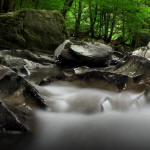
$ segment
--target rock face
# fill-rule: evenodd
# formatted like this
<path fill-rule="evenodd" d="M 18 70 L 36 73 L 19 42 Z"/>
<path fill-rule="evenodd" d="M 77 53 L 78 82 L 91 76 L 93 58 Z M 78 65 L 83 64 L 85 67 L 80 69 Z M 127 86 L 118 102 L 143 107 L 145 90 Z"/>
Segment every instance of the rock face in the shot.
<path fill-rule="evenodd" d="M 66 34 L 65 26 L 63 17 L 57 12 L 55 11 L 35 10 L 23 10 L 14 13 L 10 13 L 2 15 L 0 15 L 0 48 L 3 49 L 25 49 L 42 51 L 46 50 L 47 51 L 54 51 L 56 47 L 64 41 Z"/>
<path fill-rule="evenodd" d="M 55 54 L 56 59 L 57 59 L 62 63 L 60 64 L 71 66 L 69 65 L 74 65 L 81 66 L 79 65 L 96 66 L 107 66 L 108 62 L 109 63 L 112 51 L 112 49 L 111 47 L 101 43 L 93 43 L 82 42 L 78 42 L 67 40 L 56 49 Z"/>
<path fill-rule="evenodd" d="M 67 81 L 72 81 L 70 82 L 79 81 L 84 81 L 88 83 L 91 82 L 97 82 L 98 85 L 99 81 L 105 81 L 110 84 L 115 86 L 120 90 L 128 88 L 132 88 L 132 86 L 137 85 L 141 86 L 141 88 L 147 88 L 150 79 L 149 78 L 150 73 L 149 69 L 150 65 L 150 61 L 147 59 L 142 57 L 136 56 L 131 56 L 127 58 L 119 64 L 115 66 L 104 68 L 96 68 L 82 67 L 74 68 L 72 72 L 66 71 L 64 73 L 66 82 Z M 133 85 L 130 84 L 132 83 Z"/>
<path fill-rule="evenodd" d="M 45 102 L 45 100 L 39 93 L 36 89 L 35 87 L 22 77 L 18 75 L 13 71 L 7 67 L 0 65 L 0 101 L 1 99 L 2 103 L 0 103 L 0 131 L 2 127 L 3 128 L 7 130 L 16 130 L 23 131 L 23 125 L 25 129 L 28 129 L 29 127 L 30 118 L 32 115 L 32 109 L 35 108 L 40 108 L 45 109 L 47 106 Z"/>
<path fill-rule="evenodd" d="M 10 131 L 27 131 L 26 127 L 22 124 L 21 123 L 15 114 L 11 111 L 10 111 L 6 105 L 0 101 L 0 132 L 4 132 L 5 130 Z"/>
<path fill-rule="evenodd" d="M 32 105 L 36 105 L 40 107 L 46 107 L 46 105 L 44 99 L 39 95 L 37 90 L 35 89 L 33 85 L 32 85 L 26 80 L 20 76 L 19 76 L 13 71 L 7 67 L 0 65 L 0 98 L 7 104 L 16 107 L 16 108 L 23 107 L 23 105 L 27 105 L 28 107 L 31 103 L 31 107 Z M 30 104 L 30 100 L 32 101 Z"/>
<path fill-rule="evenodd" d="M 77 79 L 88 81 L 92 79 L 101 80 L 107 81 L 107 82 L 116 86 L 119 90 L 123 89 L 128 80 L 128 76 L 120 74 L 117 74 L 112 72 L 96 69 L 84 68 L 82 67 L 80 68 L 81 67 L 74 69 L 75 73 L 75 78 L 74 76 L 75 81 Z"/>
<path fill-rule="evenodd" d="M 128 76 L 132 78 L 140 76 L 145 74 L 149 74 L 150 73 L 149 69 L 150 65 L 150 61 L 147 59 L 143 57 L 137 56 L 130 56 L 124 63 L 119 66 L 118 66 L 111 72 L 124 75 Z"/>
<path fill-rule="evenodd" d="M 132 55 L 144 57 L 150 60 L 150 41 L 147 46 L 140 47 L 133 51 Z"/>
<path fill-rule="evenodd" d="M 46 54 L 35 54 L 31 52 L 28 50 L 1 50 L 0 53 L 0 64 L 4 65 L 8 67 L 9 67 L 20 75 L 23 76 L 28 76 L 30 75 L 30 71 L 41 68 L 51 68 L 55 62 L 55 60 L 51 57 Z"/>

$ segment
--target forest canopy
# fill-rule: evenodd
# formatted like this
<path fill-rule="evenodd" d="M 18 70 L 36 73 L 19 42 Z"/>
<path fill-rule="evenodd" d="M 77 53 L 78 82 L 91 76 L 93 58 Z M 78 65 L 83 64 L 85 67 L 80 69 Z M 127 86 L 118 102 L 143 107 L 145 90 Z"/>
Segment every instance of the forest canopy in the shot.
<path fill-rule="evenodd" d="M 148 38 L 150 35 L 150 0 L 0 0 L 0 9 L 1 13 L 5 13 L 5 12 L 17 10 L 25 8 L 45 9 L 48 10 L 57 10 L 61 12 L 65 19 L 67 28 L 71 36 L 79 37 L 80 36 L 90 36 L 91 38 L 102 39 L 106 42 L 109 42 L 113 40 L 119 39 L 123 43 L 129 44 L 135 47 L 141 37 L 144 38 Z"/>

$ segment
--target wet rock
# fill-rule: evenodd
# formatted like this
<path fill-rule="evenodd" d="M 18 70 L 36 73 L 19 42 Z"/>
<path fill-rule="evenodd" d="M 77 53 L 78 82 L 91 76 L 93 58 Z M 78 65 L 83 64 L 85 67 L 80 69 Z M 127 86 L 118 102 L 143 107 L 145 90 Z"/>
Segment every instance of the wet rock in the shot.
<path fill-rule="evenodd" d="M 131 92 L 127 91 L 123 91 L 119 93 L 117 93 L 114 95 L 110 97 L 105 97 L 107 98 L 103 101 L 102 101 L 101 105 L 102 105 L 104 111 L 116 110 L 119 111 L 126 111 L 131 109 L 135 109 L 143 107 L 146 103 L 146 98 L 145 100 L 144 92 L 140 93 L 137 93 L 130 91 Z"/>
<path fill-rule="evenodd" d="M 147 46 L 148 48 L 149 50 L 150 48 L 150 41 Z"/>
<path fill-rule="evenodd" d="M 66 80 L 66 77 L 64 73 L 60 73 L 60 74 L 56 76 L 48 77 L 45 78 L 40 81 L 39 85 L 47 85 L 53 83 L 51 82 L 62 81 Z"/>
<path fill-rule="evenodd" d="M 79 66 L 83 65 L 92 66 L 106 66 L 108 65 L 110 60 L 111 60 L 112 49 L 111 47 L 101 43 L 80 42 L 67 40 L 57 48 L 55 52 L 55 58 L 59 60 L 61 64 L 68 66 Z"/>
<path fill-rule="evenodd" d="M 107 72 L 100 69 L 96 69 L 82 68 L 76 68 L 75 71 L 75 77 L 74 75 L 73 80 L 78 80 L 76 79 L 83 80 L 87 81 L 95 79 L 96 80 L 104 80 L 111 84 L 115 84 L 113 85 L 117 86 L 117 88 L 121 90 L 122 89 L 124 88 L 126 83 L 127 83 L 128 79 L 128 76 L 120 74 L 116 74 L 111 72 Z"/>
<path fill-rule="evenodd" d="M 27 10 L 16 11 L 18 12 L 6 13 L 0 16 L 0 48 L 3 49 L 27 49 L 37 51 L 41 51 L 53 53 L 56 47 L 61 44 L 64 40 L 66 35 L 66 32 L 64 20 L 60 13 L 56 11 L 37 10 L 29 9 L 25 9 Z"/>
<path fill-rule="evenodd" d="M 14 50 L 8 51 L 10 50 L 4 50 L 6 51 L 1 51 L 0 54 L 3 55 L 8 55 L 21 58 L 26 59 L 30 61 L 32 61 L 36 63 L 39 63 L 44 65 L 52 63 L 55 63 L 55 60 L 51 57 L 43 53 L 44 54 L 40 53 L 35 53 L 31 52 L 28 50 Z"/>
<path fill-rule="evenodd" d="M 50 68 L 54 66 L 55 60 L 51 57 L 45 54 L 35 54 L 27 50 L 1 50 L 0 53 L 0 64 L 4 65 L 5 66 L 9 67 L 13 70 L 18 74 L 21 76 L 29 76 L 33 70 L 40 68 Z"/>
<path fill-rule="evenodd" d="M 132 78 L 134 78 L 138 76 L 144 75 L 145 74 L 149 74 L 150 61 L 147 59 L 143 57 L 137 56 L 131 56 L 127 58 L 125 62 L 121 64 L 112 70 L 113 73 L 120 74 L 128 76 Z"/>
<path fill-rule="evenodd" d="M 31 73 L 30 72 L 25 66 L 21 66 L 17 67 L 12 67 L 11 69 L 21 76 L 25 77 L 26 76 L 30 76 Z"/>
<path fill-rule="evenodd" d="M 140 47 L 133 51 L 132 55 L 144 57 L 148 59 L 150 59 L 150 44 L 149 42 L 147 46 Z"/>
<path fill-rule="evenodd" d="M 45 99 L 41 96 L 35 86 L 30 83 L 25 79 L 17 74 L 12 70 L 9 68 L 5 66 L 0 65 L 0 98 L 2 102 L 1 104 L 0 102 L 0 130 L 4 130 L 9 131 L 7 130 L 16 131 L 14 130 L 21 131 L 27 131 L 31 130 L 31 125 L 32 115 L 33 109 L 45 109 L 47 106 Z"/>
<path fill-rule="evenodd" d="M 110 72 L 116 74 L 120 74 L 128 77 L 128 81 L 129 81 L 127 84 L 126 89 L 130 89 L 140 91 L 146 90 L 149 87 L 150 83 L 150 69 L 149 71 L 150 65 L 150 61 L 147 59 L 143 57 L 137 56 L 131 56 L 127 58 L 126 58 L 125 62 L 116 66 L 115 67 L 106 69 L 105 71 Z"/>
<path fill-rule="evenodd" d="M 6 104 L 18 109 L 19 109 L 24 112 L 30 112 L 30 110 L 34 107 L 41 108 L 45 108 L 46 106 L 46 104 L 44 98 L 41 97 L 35 87 L 22 77 L 17 75 L 16 73 L 7 67 L 0 65 L 0 97 Z"/>
<path fill-rule="evenodd" d="M 19 131 L 24 132 L 29 130 L 21 123 L 16 115 L 2 102 L 0 100 L 0 132 L 11 131 Z"/>
<path fill-rule="evenodd" d="M 97 80 L 97 84 L 100 81 L 105 81 L 113 85 L 114 85 L 120 90 L 134 86 L 135 86 L 142 90 L 146 89 L 150 83 L 150 76 L 149 78 L 150 72 L 149 70 L 150 66 L 150 61 L 147 59 L 143 57 L 135 56 L 130 56 L 121 61 L 123 62 L 117 65 L 112 67 L 101 68 L 97 68 L 81 67 L 75 68 L 73 73 L 68 74 L 68 72 L 65 72 L 66 77 L 65 80 L 72 81 L 85 81 L 88 83 L 91 81 L 96 82 Z M 139 88 L 138 86 L 139 84 Z"/>
<path fill-rule="evenodd" d="M 47 66 L 51 64 L 55 63 L 55 60 L 51 57 L 45 54 L 36 54 L 31 52 L 27 50 L 1 50 L 0 53 L 0 60 L 1 64 L 9 67 L 20 66 L 26 65 L 28 68 L 28 69 L 41 68 L 39 67 L 43 68 L 41 67 Z"/>

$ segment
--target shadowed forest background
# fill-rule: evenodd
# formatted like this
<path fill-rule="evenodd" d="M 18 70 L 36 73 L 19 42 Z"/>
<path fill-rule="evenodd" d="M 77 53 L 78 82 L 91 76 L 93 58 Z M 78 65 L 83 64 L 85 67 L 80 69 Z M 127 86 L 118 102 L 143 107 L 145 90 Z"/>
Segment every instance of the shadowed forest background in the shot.
<path fill-rule="evenodd" d="M 0 13 L 6 13 L 6 12 L 18 10 L 26 8 L 42 9 L 51 10 L 57 10 L 61 12 L 65 19 L 68 32 L 68 36 L 71 36 L 90 39 L 89 38 L 98 40 L 102 40 L 107 43 L 111 42 L 113 44 L 122 44 L 130 46 L 135 47 L 143 46 L 147 44 L 150 38 L 150 0 L 0 0 Z"/>

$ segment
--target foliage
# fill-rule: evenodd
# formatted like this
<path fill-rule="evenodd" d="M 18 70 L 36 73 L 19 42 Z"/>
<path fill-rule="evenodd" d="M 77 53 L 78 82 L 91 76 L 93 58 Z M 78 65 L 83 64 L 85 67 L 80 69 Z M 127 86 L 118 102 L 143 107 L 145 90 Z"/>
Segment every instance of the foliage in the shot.
<path fill-rule="evenodd" d="M 11 2 L 7 5 L 13 9 L 31 8 L 42 9 L 52 10 L 56 9 L 63 13 L 65 18 L 67 27 L 71 35 L 82 36 L 90 36 L 93 38 L 102 39 L 108 42 L 118 39 L 123 43 L 136 45 L 135 38 L 141 32 L 146 32 L 146 33 L 150 32 L 150 0 L 6 0 Z M 6 7 L 3 7 L 5 0 L 1 0 L 0 8 L 1 10 Z"/>

